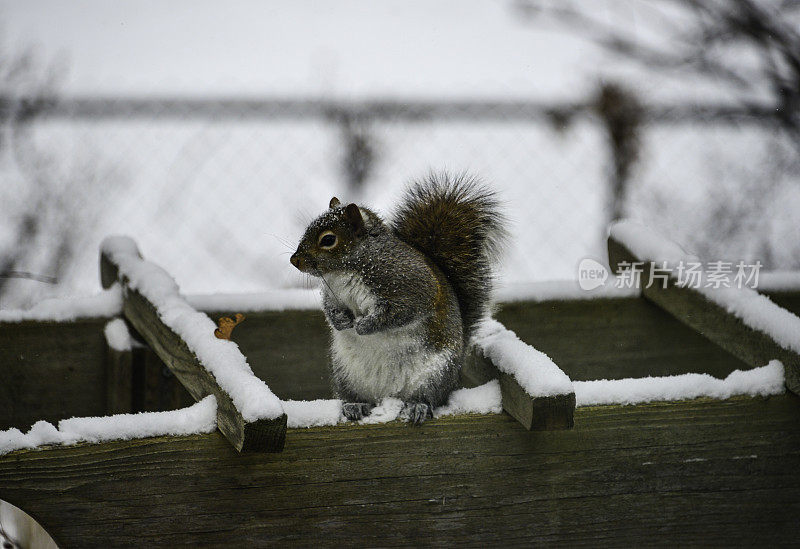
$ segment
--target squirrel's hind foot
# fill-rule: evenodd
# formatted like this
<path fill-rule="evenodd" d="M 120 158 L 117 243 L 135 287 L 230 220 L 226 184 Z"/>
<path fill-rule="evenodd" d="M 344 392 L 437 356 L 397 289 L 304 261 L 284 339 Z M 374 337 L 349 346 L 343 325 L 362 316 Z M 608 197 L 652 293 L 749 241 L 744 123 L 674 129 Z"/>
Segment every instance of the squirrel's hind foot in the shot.
<path fill-rule="evenodd" d="M 418 426 L 420 425 L 429 418 L 433 418 L 432 408 L 428 404 L 420 402 L 413 402 L 411 403 L 407 403 L 404 411 L 408 414 L 408 422 L 414 426 Z"/>
<path fill-rule="evenodd" d="M 349 421 L 358 421 L 369 415 L 374 406 L 373 404 L 361 402 L 347 402 L 342 404 L 342 413 Z"/>

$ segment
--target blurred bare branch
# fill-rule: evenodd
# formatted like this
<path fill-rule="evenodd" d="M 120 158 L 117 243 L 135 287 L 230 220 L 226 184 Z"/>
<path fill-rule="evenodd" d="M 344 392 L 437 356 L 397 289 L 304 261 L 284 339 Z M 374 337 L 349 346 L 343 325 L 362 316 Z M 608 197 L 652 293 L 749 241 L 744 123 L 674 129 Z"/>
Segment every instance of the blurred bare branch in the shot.
<path fill-rule="evenodd" d="M 754 0 L 655 0 L 650 4 L 656 8 L 659 4 L 670 9 L 661 11 L 659 27 L 668 39 L 657 44 L 637 38 L 626 26 L 604 20 L 597 16 L 594 4 L 566 0 L 552 3 L 541 0 L 518 0 L 515 4 L 517 13 L 527 20 L 543 20 L 554 21 L 575 33 L 584 36 L 607 50 L 637 62 L 646 67 L 664 71 L 684 71 L 726 82 L 735 89 L 765 88 L 770 95 L 775 117 L 782 127 L 800 137 L 800 33 L 796 24 L 800 3 L 794 0 L 777 3 Z M 756 64 L 745 62 L 744 52 L 753 52 Z"/>
<path fill-rule="evenodd" d="M 374 136 L 370 133 L 368 120 L 361 116 L 354 115 L 346 110 L 333 110 L 330 115 L 331 119 L 336 121 L 340 129 L 343 148 L 341 155 L 341 170 L 342 176 L 348 188 L 353 195 L 357 196 L 362 193 L 365 184 L 372 174 L 376 158 L 376 141 Z"/>
<path fill-rule="evenodd" d="M 90 194 L 96 191 L 101 172 L 99 158 L 72 158 L 73 165 L 69 168 L 62 165 L 63 160 L 36 143 L 35 128 L 40 119 L 57 103 L 56 89 L 60 71 L 55 63 L 46 65 L 38 59 L 32 48 L 16 54 L 0 51 L 0 152 L 2 156 L 0 198 L 9 208 L 1 228 L 5 237 L 0 248 L 0 302 L 8 301 L 10 293 L 11 286 L 21 279 L 55 285 L 70 265 L 86 225 L 92 225 L 99 213 L 98 209 L 86 207 Z M 14 303 L 19 307 L 29 303 Z"/>
<path fill-rule="evenodd" d="M 604 83 L 600 86 L 595 102 L 595 109 L 603 123 L 611 159 L 611 166 L 609 178 L 610 202 L 608 209 L 611 221 L 623 217 L 628 185 L 633 168 L 640 155 L 640 135 L 644 109 L 636 96 L 629 90 L 617 83 Z"/>

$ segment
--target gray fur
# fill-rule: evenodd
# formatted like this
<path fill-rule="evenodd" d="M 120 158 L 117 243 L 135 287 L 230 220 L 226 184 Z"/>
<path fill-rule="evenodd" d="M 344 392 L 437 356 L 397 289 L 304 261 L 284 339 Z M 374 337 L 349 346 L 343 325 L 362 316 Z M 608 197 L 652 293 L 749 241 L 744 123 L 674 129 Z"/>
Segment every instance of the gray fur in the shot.
<path fill-rule="evenodd" d="M 463 312 L 452 283 L 434 261 L 417 248 L 403 241 L 372 210 L 342 206 L 337 200 L 332 200 L 330 209 L 310 224 L 292 260 L 298 268 L 323 279 L 323 310 L 332 330 L 331 357 L 331 375 L 334 392 L 344 401 L 343 411 L 348 419 L 358 419 L 369 412 L 371 405 L 386 397 L 397 397 L 404 400 L 410 423 L 418 424 L 430 417 L 433 409 L 445 403 L 450 393 L 457 387 L 469 331 L 462 323 Z M 480 257 L 480 265 L 472 265 L 468 258 L 458 263 L 479 273 L 476 281 L 488 286 L 487 257 Z M 325 231 L 333 231 L 338 239 L 334 249 L 320 249 L 317 241 Z M 489 287 L 483 287 L 476 293 L 481 299 L 488 295 Z M 486 304 L 468 304 L 469 310 L 483 310 Z M 469 279 L 469 273 L 457 273 L 458 281 Z M 411 193 L 405 204 L 415 196 Z"/>

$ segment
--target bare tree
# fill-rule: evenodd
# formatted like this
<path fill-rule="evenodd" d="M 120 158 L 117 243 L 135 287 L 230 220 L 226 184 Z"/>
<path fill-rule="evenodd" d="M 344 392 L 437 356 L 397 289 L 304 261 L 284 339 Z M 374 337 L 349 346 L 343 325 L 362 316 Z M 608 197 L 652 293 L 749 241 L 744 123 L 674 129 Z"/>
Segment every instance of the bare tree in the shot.
<path fill-rule="evenodd" d="M 762 148 L 747 151 L 746 159 L 727 156 L 728 167 L 719 165 L 720 158 L 708 156 L 708 165 L 719 169 L 709 182 L 707 195 L 688 203 L 673 189 L 652 189 L 646 201 L 639 200 L 637 212 L 669 232 L 678 233 L 690 247 L 705 257 L 732 257 L 738 254 L 760 259 L 768 268 L 797 268 L 797 259 L 785 250 L 797 250 L 791 230 L 776 231 L 777 217 L 785 218 L 789 205 L 780 198 L 793 194 L 800 180 L 800 0 L 652 0 L 632 5 L 651 16 L 648 33 L 608 17 L 596 3 L 577 0 L 516 0 L 513 5 L 523 20 L 556 25 L 586 39 L 619 58 L 639 65 L 645 74 L 672 75 L 680 85 L 690 75 L 693 81 L 707 81 L 720 91 L 718 102 L 727 104 L 732 97 L 767 129 Z M 630 111 L 634 126 L 628 126 L 620 112 L 604 111 L 602 105 L 624 104 L 624 88 L 603 91 L 595 101 L 615 158 L 610 188 L 612 216 L 619 215 L 629 190 L 630 168 L 638 152 L 638 132 L 630 132 L 642 117 L 648 122 L 655 109 L 646 106 Z M 681 105 L 680 115 L 698 122 L 712 122 L 702 105 Z M 716 122 L 724 110 L 717 108 Z"/>
<path fill-rule="evenodd" d="M 7 209 L 4 213 L 5 221 L 13 226 L 7 229 L 10 236 L 0 254 L 0 298 L 3 294 L 11 279 L 23 277 L 38 279 L 45 282 L 54 282 L 54 278 L 18 270 L 28 252 L 27 244 L 37 238 L 40 228 L 40 215 L 45 197 L 40 193 L 28 193 L 28 186 L 12 180 L 23 176 L 15 169 L 24 138 L 25 128 L 43 110 L 52 80 L 44 76 L 32 48 L 19 53 L 15 54 L 0 53 L 0 88 L 2 95 L 0 102 L 0 152 L 7 164 L 2 177 L 6 180 L 2 187 L 8 193 L 14 193 L 16 200 L 9 196 L 3 197 Z M 37 188 L 36 183 L 29 188 Z"/>
<path fill-rule="evenodd" d="M 339 126 L 343 146 L 340 163 L 340 171 L 350 193 L 357 196 L 362 192 L 367 181 L 373 174 L 377 155 L 375 138 L 371 131 L 367 121 L 344 111 L 329 112 L 329 118 Z"/>
<path fill-rule="evenodd" d="M 0 241 L 0 306 L 28 306 L 36 296 L 31 283 L 21 283 L 20 279 L 32 280 L 39 284 L 57 284 L 73 258 L 81 238 L 97 219 L 98 208 L 92 206 L 92 193 L 96 194 L 104 172 L 101 160 L 88 154 L 83 158 L 74 159 L 70 166 L 65 166 L 55 151 L 36 142 L 36 126 L 43 121 L 49 108 L 54 105 L 60 65 L 53 63 L 46 66 L 38 60 L 32 48 L 16 54 L 0 54 L 0 182 L 0 201 L 3 205 L 0 227 L 3 237 Z"/>
<path fill-rule="evenodd" d="M 514 5 L 518 14 L 528 20 L 542 20 L 553 21 L 601 46 L 608 51 L 637 62 L 650 69 L 681 74 L 691 73 L 718 83 L 725 82 L 733 90 L 765 93 L 769 95 L 776 123 L 800 138 L 800 33 L 797 28 L 800 17 L 800 0 L 651 0 L 647 5 L 658 20 L 657 26 L 666 40 L 643 40 L 626 26 L 609 22 L 600 17 L 595 4 L 571 0 L 516 0 Z M 750 94 L 740 94 L 743 104 L 761 112 Z"/>
<path fill-rule="evenodd" d="M 628 186 L 633 169 L 640 155 L 640 133 L 644 110 L 636 96 L 622 85 L 615 83 L 603 83 L 599 89 L 593 106 L 602 121 L 610 154 L 609 181 L 609 203 L 607 207 L 610 217 L 609 221 L 623 217 L 625 203 L 628 193 Z"/>

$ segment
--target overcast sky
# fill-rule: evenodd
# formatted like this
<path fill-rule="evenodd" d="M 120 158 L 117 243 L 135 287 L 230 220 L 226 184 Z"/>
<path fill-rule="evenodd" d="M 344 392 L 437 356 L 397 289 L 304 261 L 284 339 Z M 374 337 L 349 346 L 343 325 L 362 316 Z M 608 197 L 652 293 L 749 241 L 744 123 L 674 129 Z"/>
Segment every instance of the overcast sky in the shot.
<path fill-rule="evenodd" d="M 647 71 L 603 53 L 584 39 L 538 20 L 534 23 L 521 19 L 511 0 L 342 0 L 330 1 L 288 0 L 272 1 L 148 0 L 126 1 L 92 0 L 0 0 L 7 44 L 37 46 L 43 59 L 68 59 L 68 68 L 60 83 L 65 94 L 338 96 L 344 98 L 393 96 L 527 98 L 549 100 L 584 100 L 601 79 L 623 80 L 650 100 L 720 99 L 740 92 L 695 79 Z M 663 4 L 636 0 L 591 0 L 592 17 L 599 17 L 646 41 L 664 40 Z M 670 21 L 681 28 L 680 20 Z"/>
<path fill-rule="evenodd" d="M 586 73 L 598 58 L 586 44 L 562 33 L 535 28 L 519 20 L 510 2 L 456 0 L 439 2 L 361 1 L 310 2 L 297 0 L 274 2 L 240 0 L 232 2 L 139 0 L 134 2 L 35 0 L 22 1 L 0 1 L 8 41 L 38 45 L 45 58 L 62 53 L 71 63 L 61 89 L 70 93 L 95 93 L 290 94 L 474 96 L 478 95 L 538 97 L 578 93 L 587 85 Z"/>

